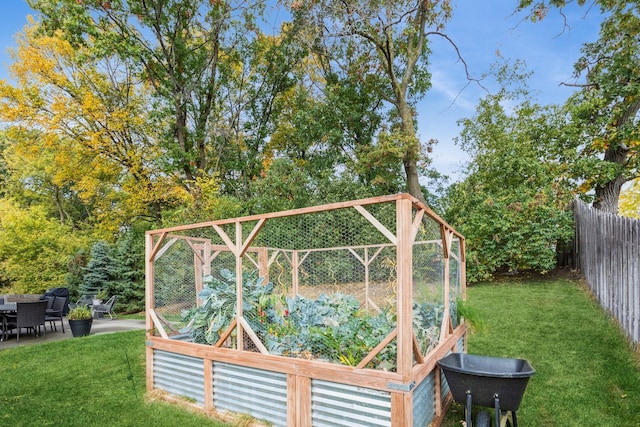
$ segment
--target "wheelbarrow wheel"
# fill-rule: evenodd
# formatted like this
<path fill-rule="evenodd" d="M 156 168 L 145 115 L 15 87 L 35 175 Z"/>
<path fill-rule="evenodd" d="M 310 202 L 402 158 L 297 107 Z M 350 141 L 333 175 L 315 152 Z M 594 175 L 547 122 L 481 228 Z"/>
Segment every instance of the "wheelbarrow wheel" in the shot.
<path fill-rule="evenodd" d="M 476 420 L 473 426 L 474 427 L 491 427 L 491 418 L 489 413 L 485 411 L 479 411 L 476 417 Z"/>

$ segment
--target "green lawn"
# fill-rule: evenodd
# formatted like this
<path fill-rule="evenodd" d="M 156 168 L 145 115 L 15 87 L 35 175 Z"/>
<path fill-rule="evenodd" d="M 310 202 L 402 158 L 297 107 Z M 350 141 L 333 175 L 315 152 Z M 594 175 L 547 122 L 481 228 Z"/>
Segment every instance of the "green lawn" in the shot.
<path fill-rule="evenodd" d="M 485 326 L 469 336 L 469 352 L 504 357 L 519 357 L 529 359 L 537 372 L 530 382 L 518 414 L 520 426 L 584 426 L 603 427 L 640 426 L 640 371 L 637 355 L 630 350 L 621 333 L 580 286 L 570 280 L 529 280 L 479 285 L 468 289 L 468 306 L 482 317 Z M 149 401 L 145 398 L 144 331 L 91 336 L 4 350 L 0 351 L 0 424 L 14 426 L 181 426 L 226 426 L 207 418 L 166 403 Z M 460 427 L 463 417 L 461 405 L 453 404 L 444 426 Z"/>
<path fill-rule="evenodd" d="M 160 402 L 149 402 L 145 400 L 144 331 L 127 332 L 91 336 L 9 349 L 0 351 L 0 425 L 11 426 L 66 426 L 137 426 L 214 426 L 218 427 L 226 425 L 169 404 Z"/>
<path fill-rule="evenodd" d="M 537 372 L 530 380 L 518 414 L 518 423 L 522 426 L 582 426 L 605 427 L 640 426 L 640 367 L 638 355 L 631 350 L 619 328 L 603 312 L 585 289 L 572 280 L 538 280 L 512 281 L 499 284 L 493 283 L 468 288 L 468 303 L 485 323 L 483 329 L 471 334 L 468 341 L 468 353 L 528 359 Z M 463 416 L 463 405 L 454 404 L 449 411 L 446 426 L 459 427 Z"/>

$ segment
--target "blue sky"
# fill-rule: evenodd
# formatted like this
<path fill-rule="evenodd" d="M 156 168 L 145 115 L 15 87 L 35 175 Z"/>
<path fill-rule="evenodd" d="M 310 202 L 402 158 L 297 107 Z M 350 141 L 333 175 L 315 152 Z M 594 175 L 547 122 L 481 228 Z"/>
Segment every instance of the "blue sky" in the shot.
<path fill-rule="evenodd" d="M 575 60 L 579 57 L 581 44 L 597 40 L 600 18 L 596 9 L 587 13 L 586 9 L 573 6 L 564 10 L 570 28 L 564 28 L 561 16 L 553 10 L 542 22 L 534 23 L 524 20 L 524 16 L 512 14 L 518 0 L 454 0 L 454 14 L 445 31 L 456 43 L 469 67 L 472 76 L 478 77 L 489 70 L 490 65 L 497 60 L 497 50 L 505 58 L 522 59 L 534 74 L 529 84 L 540 104 L 561 103 L 573 92 L 571 88 L 560 86 L 561 82 L 570 81 Z M 424 142 L 436 138 L 440 143 L 433 148 L 433 166 L 442 173 L 458 179 L 461 166 L 468 158 L 452 141 L 460 130 L 456 123 L 459 119 L 472 116 L 479 99 L 486 93 L 473 84 L 465 88 L 467 83 L 463 67 L 451 46 L 442 40 L 434 39 L 432 46 L 432 65 L 433 87 L 418 107 L 419 135 Z M 26 25 L 26 15 L 32 12 L 24 0 L 2 0 L 2 11 L 0 15 L 0 78 L 8 78 L 7 65 L 11 62 L 6 49 L 15 46 L 14 35 Z"/>
<path fill-rule="evenodd" d="M 521 59 L 534 74 L 528 84 L 538 102 L 543 105 L 564 102 L 574 90 L 559 83 L 572 81 L 573 65 L 580 55 L 580 48 L 584 43 L 597 40 L 601 18 L 596 10 L 588 11 L 575 5 L 564 10 L 569 28 L 565 28 L 563 18 L 553 9 L 542 22 L 532 23 L 522 14 L 517 15 L 513 13 L 517 1 L 493 0 L 482 1 L 458 0 L 452 18 L 446 31 L 456 43 L 473 76 L 478 77 L 489 70 L 490 65 L 497 61 L 497 50 L 504 58 Z M 473 116 L 478 100 L 487 94 L 476 85 L 465 86 L 466 82 L 464 70 L 453 49 L 441 40 L 432 45 L 434 66 L 432 70 L 433 86 L 430 92 L 420 104 L 419 112 L 419 135 L 424 142 L 435 137 L 439 142 L 433 152 L 434 160 L 433 164 L 438 171 L 456 177 L 462 163 L 468 158 L 452 141 L 461 132 L 455 121 Z M 491 82 L 486 82 L 487 87 L 491 88 Z"/>

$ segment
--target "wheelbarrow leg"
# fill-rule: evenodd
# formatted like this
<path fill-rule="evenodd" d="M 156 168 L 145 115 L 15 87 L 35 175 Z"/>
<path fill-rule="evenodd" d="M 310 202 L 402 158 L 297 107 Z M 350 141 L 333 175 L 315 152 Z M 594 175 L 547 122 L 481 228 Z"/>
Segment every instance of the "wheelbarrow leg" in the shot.
<path fill-rule="evenodd" d="M 498 393 L 494 394 L 494 399 L 495 419 L 495 424 L 496 426 L 500 426 L 500 417 L 501 413 L 500 408 L 499 398 Z"/>
<path fill-rule="evenodd" d="M 471 391 L 467 389 L 466 396 L 465 417 L 466 426 L 472 426 L 472 421 L 471 423 L 472 415 L 471 417 L 472 402 L 472 398 Z"/>
<path fill-rule="evenodd" d="M 518 426 L 517 421 L 516 415 L 516 411 L 512 411 L 512 417 L 513 423 L 513 427 L 517 427 Z"/>

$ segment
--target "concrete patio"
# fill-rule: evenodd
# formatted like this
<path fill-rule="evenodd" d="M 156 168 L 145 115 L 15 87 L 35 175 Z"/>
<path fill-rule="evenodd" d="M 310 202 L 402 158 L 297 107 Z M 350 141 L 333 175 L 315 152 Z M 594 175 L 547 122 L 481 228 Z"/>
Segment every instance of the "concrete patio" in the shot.
<path fill-rule="evenodd" d="M 46 339 L 43 334 L 37 337 L 32 334 L 21 334 L 19 343 L 14 335 L 10 335 L 8 340 L 0 343 L 0 351 L 9 348 L 34 344 L 43 343 L 65 339 L 73 338 L 66 318 L 64 318 L 64 327 L 65 331 L 63 334 L 59 321 L 56 323 L 57 331 L 52 331 L 49 323 L 46 324 Z M 141 329 L 145 329 L 145 324 L 144 320 L 134 319 L 125 319 L 117 318 L 112 320 L 108 319 L 94 319 L 92 325 L 90 335 L 94 335 L 117 332 Z"/>

